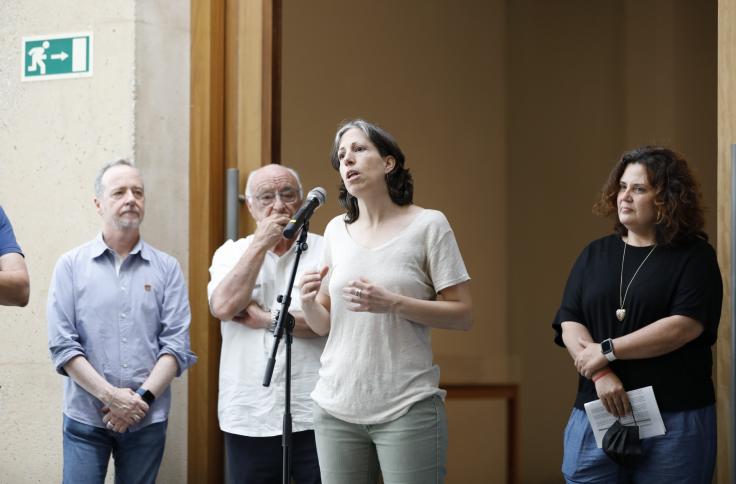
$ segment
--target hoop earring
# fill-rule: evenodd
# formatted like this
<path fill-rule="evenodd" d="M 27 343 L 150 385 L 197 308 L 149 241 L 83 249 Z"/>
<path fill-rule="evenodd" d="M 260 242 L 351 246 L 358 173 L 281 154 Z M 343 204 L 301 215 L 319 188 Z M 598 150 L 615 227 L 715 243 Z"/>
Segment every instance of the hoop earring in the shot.
<path fill-rule="evenodd" d="M 663 212 L 661 208 L 658 208 L 657 211 L 657 217 L 655 223 L 657 225 L 661 224 L 663 220 L 664 217 Z"/>

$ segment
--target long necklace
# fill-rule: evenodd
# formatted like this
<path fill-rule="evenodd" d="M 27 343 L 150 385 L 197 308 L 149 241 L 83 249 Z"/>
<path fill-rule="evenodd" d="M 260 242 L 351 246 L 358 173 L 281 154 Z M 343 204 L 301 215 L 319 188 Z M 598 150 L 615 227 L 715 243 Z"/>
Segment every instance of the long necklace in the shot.
<path fill-rule="evenodd" d="M 623 321 L 626 315 L 626 310 L 624 307 L 625 300 L 632 282 L 644 264 L 651 255 L 658 245 L 655 244 L 636 270 L 628 284 L 625 291 L 623 291 L 623 275 L 625 256 L 626 248 L 628 244 L 624 241 L 624 246 L 621 265 L 620 282 L 619 293 L 620 307 L 616 311 L 616 317 L 620 322 Z"/>

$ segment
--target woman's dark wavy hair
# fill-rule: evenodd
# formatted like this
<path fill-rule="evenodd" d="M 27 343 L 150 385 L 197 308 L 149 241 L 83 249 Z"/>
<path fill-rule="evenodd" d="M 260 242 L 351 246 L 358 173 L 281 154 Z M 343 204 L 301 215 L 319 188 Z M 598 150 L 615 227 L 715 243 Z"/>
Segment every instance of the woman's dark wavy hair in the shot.
<path fill-rule="evenodd" d="M 386 174 L 385 178 L 391 200 L 396 204 L 401 206 L 413 204 L 413 180 L 410 171 L 404 167 L 405 157 L 398 144 L 392 135 L 380 127 L 374 124 L 361 119 L 355 119 L 342 123 L 336 133 L 330 156 L 332 167 L 339 172 L 340 162 L 338 155 L 340 141 L 345 132 L 353 128 L 360 129 L 378 150 L 381 157 L 391 156 L 395 159 L 396 163 L 392 171 Z M 359 215 L 358 199 L 350 195 L 341 179 L 339 190 L 339 203 L 347 211 L 344 221 L 349 224 L 358 219 Z"/>
<path fill-rule="evenodd" d="M 599 200 L 594 204 L 593 211 L 597 214 L 606 216 L 613 215 L 615 219 L 614 231 L 624 237 L 628 231 L 618 218 L 617 202 L 620 180 L 628 164 L 638 163 L 644 166 L 647 172 L 649 182 L 655 190 L 655 204 L 657 215 L 655 226 L 656 243 L 662 245 L 677 245 L 695 238 L 709 239 L 704 231 L 704 211 L 702 205 L 702 196 L 698 182 L 682 155 L 664 147 L 656 146 L 645 146 L 625 153 L 612 170 L 601 191 Z"/>

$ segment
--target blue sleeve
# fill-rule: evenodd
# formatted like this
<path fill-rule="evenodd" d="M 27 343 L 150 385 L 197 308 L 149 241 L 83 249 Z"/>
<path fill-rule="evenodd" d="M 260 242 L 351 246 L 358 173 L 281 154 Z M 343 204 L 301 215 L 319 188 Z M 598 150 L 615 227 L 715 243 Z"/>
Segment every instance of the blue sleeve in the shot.
<path fill-rule="evenodd" d="M 64 366 L 73 358 L 77 356 L 87 356 L 79 340 L 79 336 L 76 325 L 76 313 L 74 293 L 72 262 L 68 257 L 62 256 L 57 263 L 53 273 L 48 295 L 47 314 L 49 348 L 54 365 L 58 373 L 67 376 Z"/>
<path fill-rule="evenodd" d="M 2 207 L 0 207 L 0 256 L 11 253 L 18 253 L 23 255 L 21 249 L 16 240 L 12 226 Z"/>
<path fill-rule="evenodd" d="M 187 289 L 179 263 L 174 260 L 168 272 L 163 304 L 161 308 L 161 330 L 159 334 L 159 352 L 157 358 L 169 353 L 176 359 L 178 366 L 177 376 L 181 375 L 184 371 L 195 363 L 197 359 L 190 347 L 189 329 L 191 316 Z"/>

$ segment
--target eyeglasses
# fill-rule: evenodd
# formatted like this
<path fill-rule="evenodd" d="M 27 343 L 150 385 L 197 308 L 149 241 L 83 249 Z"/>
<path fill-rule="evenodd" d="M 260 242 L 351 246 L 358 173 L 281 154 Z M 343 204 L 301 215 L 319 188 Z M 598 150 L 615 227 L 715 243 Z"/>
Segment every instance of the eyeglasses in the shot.
<path fill-rule="evenodd" d="M 250 197 L 256 200 L 260 207 L 265 208 L 272 206 L 278 198 L 283 204 L 294 204 L 298 199 L 298 192 L 293 189 L 290 188 L 279 191 L 281 192 L 266 192 Z"/>

